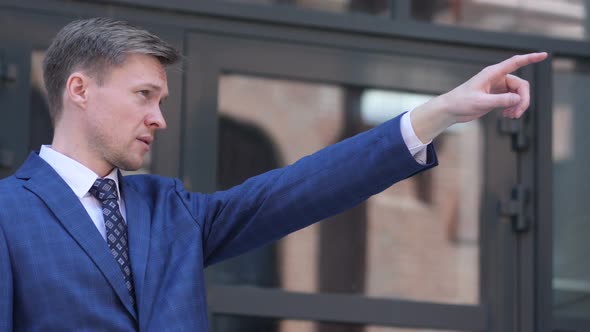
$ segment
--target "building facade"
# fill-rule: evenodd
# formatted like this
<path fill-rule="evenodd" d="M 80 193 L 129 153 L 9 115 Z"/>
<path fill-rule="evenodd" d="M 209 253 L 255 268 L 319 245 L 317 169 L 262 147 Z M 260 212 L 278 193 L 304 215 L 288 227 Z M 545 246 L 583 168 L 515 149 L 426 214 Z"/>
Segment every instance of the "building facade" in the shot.
<path fill-rule="evenodd" d="M 351 210 L 293 234 L 276 243 L 207 269 L 211 331 L 304 332 L 428 332 L 438 331 L 535 332 L 590 332 L 590 247 L 590 204 L 590 177 L 584 173 L 590 165 L 585 143 L 589 143 L 590 114 L 585 108 L 590 102 L 590 0 L 174 0 L 0 1 L 0 178 L 13 173 L 30 152 L 51 141 L 52 132 L 45 99 L 41 63 L 46 48 L 58 30 L 73 19 L 97 16 L 115 17 L 137 24 L 166 39 L 184 54 L 183 64 L 168 71 L 170 98 L 162 105 L 169 129 L 159 134 L 142 171 L 181 178 L 188 189 L 204 192 L 226 189 L 264 171 L 290 164 L 310 153 L 375 126 L 459 85 L 484 67 L 518 53 L 547 50 L 550 59 L 515 73 L 531 82 L 532 106 L 524 119 L 506 120 L 494 112 L 475 122 L 451 127 L 434 141 L 441 162 L 439 167 L 397 184 Z"/>

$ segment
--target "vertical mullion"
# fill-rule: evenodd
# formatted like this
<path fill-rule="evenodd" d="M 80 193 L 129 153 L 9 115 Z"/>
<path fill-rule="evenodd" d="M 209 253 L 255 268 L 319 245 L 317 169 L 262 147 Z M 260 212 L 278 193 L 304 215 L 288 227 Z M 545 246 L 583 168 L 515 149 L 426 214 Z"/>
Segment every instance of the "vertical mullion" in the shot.
<path fill-rule="evenodd" d="M 200 38 L 194 38 L 188 41 L 188 61 L 190 65 L 186 74 L 184 102 L 185 108 L 182 152 L 183 150 L 181 174 L 185 186 L 189 191 L 214 192 L 217 188 L 216 174 L 217 170 L 217 151 L 218 115 L 217 111 L 218 91 L 218 83 L 220 71 L 219 65 L 209 51 L 215 47 L 208 39 Z"/>
<path fill-rule="evenodd" d="M 517 233 L 518 262 L 517 266 L 518 270 L 518 291 L 517 295 L 518 327 L 518 332 L 535 332 L 534 320 L 535 306 L 535 282 L 536 278 L 535 269 L 535 228 L 530 225 L 528 230 L 522 233 Z M 536 109 L 539 106 L 538 99 L 533 99 L 530 105 L 530 109 L 523 120 L 526 123 L 525 128 L 525 133 L 530 143 L 530 147 L 518 154 L 518 182 L 523 185 L 531 193 L 536 192 L 536 185 L 534 176 L 535 172 L 535 150 L 537 141 L 533 139 L 538 134 L 537 127 L 534 125 L 538 116 Z M 535 73 L 537 68 L 532 66 L 521 69 L 522 77 L 531 83 L 532 89 L 545 82 L 539 82 L 535 80 Z M 531 203 L 526 206 L 525 218 L 534 218 L 534 204 Z"/>
<path fill-rule="evenodd" d="M 537 205 L 535 219 L 536 241 L 537 245 L 536 260 L 536 273 L 537 278 L 536 289 L 537 298 L 536 303 L 536 332 L 549 332 L 553 330 L 553 222 L 553 204 L 552 199 L 553 195 L 552 180 L 547 180 L 553 178 L 552 149 L 552 125 L 553 91 L 552 87 L 553 73 L 553 59 L 550 54 L 550 58 L 539 64 L 536 78 L 537 104 L 536 111 L 538 128 L 536 138 L 536 161 Z"/>

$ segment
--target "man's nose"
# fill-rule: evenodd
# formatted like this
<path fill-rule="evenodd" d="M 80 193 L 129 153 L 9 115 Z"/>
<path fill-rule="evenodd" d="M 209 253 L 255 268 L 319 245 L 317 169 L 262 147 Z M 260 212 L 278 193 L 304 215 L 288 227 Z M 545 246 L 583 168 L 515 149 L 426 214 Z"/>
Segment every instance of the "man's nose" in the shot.
<path fill-rule="evenodd" d="M 146 119 L 146 126 L 150 127 L 154 127 L 157 129 L 165 129 L 167 126 L 161 110 L 159 106 L 158 106 L 151 112 L 150 113 Z"/>

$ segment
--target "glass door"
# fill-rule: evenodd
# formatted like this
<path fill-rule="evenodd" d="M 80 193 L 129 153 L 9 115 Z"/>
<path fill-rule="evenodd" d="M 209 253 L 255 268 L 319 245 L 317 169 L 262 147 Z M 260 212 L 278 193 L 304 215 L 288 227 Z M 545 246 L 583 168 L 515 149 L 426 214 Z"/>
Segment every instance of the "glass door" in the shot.
<path fill-rule="evenodd" d="M 0 110 L 2 110 L 3 121 L 0 122 L 0 178 L 3 178 L 15 172 L 19 165 L 27 156 L 28 129 L 26 125 L 29 119 L 28 108 L 28 101 L 26 95 L 28 81 L 29 63 L 26 63 L 24 55 L 28 52 L 27 48 L 10 41 L 2 43 L 2 48 L 0 48 Z"/>
<path fill-rule="evenodd" d="M 590 80 L 590 67 L 587 61 L 580 59 L 559 57 L 553 60 L 553 75 L 554 97 L 552 117 L 552 165 L 551 169 L 553 193 L 552 217 L 553 221 L 553 278 L 552 282 L 554 327 L 555 331 L 571 332 L 586 331 L 590 329 L 590 266 L 586 261 L 590 251 L 588 239 L 590 235 L 590 224 L 588 220 L 590 209 L 587 203 L 587 196 L 590 192 L 586 181 L 590 159 L 587 154 L 587 144 L 589 140 L 586 130 L 590 124 L 590 118 L 586 109 L 588 101 L 587 84 Z"/>
<path fill-rule="evenodd" d="M 498 203 L 509 199 L 511 189 L 517 181 L 517 160 L 510 138 L 498 130 L 499 114 L 493 113 L 479 121 L 451 127 L 434 141 L 441 166 L 397 184 L 351 210 L 292 234 L 274 244 L 211 267 L 207 271 L 213 331 L 239 331 L 512 331 L 516 313 L 513 301 L 516 284 L 516 239 L 511 224 L 498 215 Z M 226 189 L 262 172 L 287 165 L 326 146 L 375 126 L 459 85 L 487 65 L 507 56 L 500 53 L 477 53 L 469 57 L 460 49 L 403 44 L 401 52 L 383 53 L 195 34 L 189 37 L 186 105 L 184 181 L 192 190 L 207 191 Z"/>

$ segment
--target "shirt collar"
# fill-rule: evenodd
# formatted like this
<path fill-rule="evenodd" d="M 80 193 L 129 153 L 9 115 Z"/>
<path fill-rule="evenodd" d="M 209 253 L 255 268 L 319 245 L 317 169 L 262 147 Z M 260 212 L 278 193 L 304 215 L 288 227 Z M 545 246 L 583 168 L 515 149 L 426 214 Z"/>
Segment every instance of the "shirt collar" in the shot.
<path fill-rule="evenodd" d="M 86 195 L 90 195 L 89 190 L 99 176 L 87 167 L 75 160 L 70 158 L 59 152 L 53 149 L 48 145 L 42 145 L 39 154 L 39 156 L 47 162 L 60 176 L 80 199 Z M 114 180 L 117 186 L 118 196 L 120 199 L 120 187 L 118 181 L 117 170 L 115 167 L 108 175 L 104 177 Z"/>

